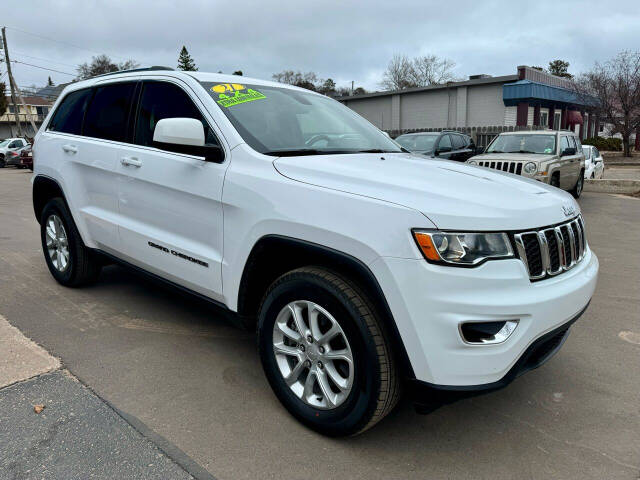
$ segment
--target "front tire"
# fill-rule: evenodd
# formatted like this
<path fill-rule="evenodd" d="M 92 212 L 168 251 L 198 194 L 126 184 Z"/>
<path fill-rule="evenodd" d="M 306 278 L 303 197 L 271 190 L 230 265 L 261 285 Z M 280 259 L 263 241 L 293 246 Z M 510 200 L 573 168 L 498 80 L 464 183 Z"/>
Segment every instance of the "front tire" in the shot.
<path fill-rule="evenodd" d="M 399 398 L 400 385 L 390 345 L 384 334 L 382 324 L 374 308 L 363 292 L 339 275 L 320 267 L 305 267 L 288 272 L 276 280 L 267 291 L 260 308 L 258 319 L 258 345 L 263 368 L 273 391 L 288 411 L 305 425 L 325 435 L 334 436 L 355 435 L 373 426 L 392 410 Z"/>
<path fill-rule="evenodd" d="M 52 275 L 60 284 L 71 287 L 82 286 L 93 282 L 98 278 L 101 268 L 101 263 L 94 253 L 84 245 L 65 203 L 61 198 L 54 198 L 45 205 L 41 217 L 41 238 L 43 251 L 47 265 Z"/>
<path fill-rule="evenodd" d="M 583 189 L 584 179 L 584 171 L 581 171 L 577 181 L 571 193 L 576 199 L 580 197 L 581 194 Z"/>

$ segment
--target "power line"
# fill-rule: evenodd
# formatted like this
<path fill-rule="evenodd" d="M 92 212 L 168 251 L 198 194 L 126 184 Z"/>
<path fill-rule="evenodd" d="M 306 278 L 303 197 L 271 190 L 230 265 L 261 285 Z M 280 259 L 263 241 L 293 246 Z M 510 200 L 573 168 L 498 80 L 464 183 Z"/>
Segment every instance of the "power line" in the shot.
<path fill-rule="evenodd" d="M 16 60 L 11 60 L 12 63 L 14 63 L 26 65 L 37 68 L 63 74 L 68 75 L 75 77 L 77 75 L 70 73 L 61 71 L 48 68 L 32 64 Z"/>
<path fill-rule="evenodd" d="M 61 62 L 34 56 L 29 55 L 19 52 L 14 52 L 16 51 L 12 52 L 13 56 L 18 55 L 18 56 L 30 58 L 47 62 L 51 63 L 58 64 L 75 68 L 77 67 L 77 65 L 73 65 L 66 63 Z"/>
<path fill-rule="evenodd" d="M 52 38 L 37 34 L 21 29 L 13 27 L 7 27 L 5 28 L 12 30 L 37 37 L 43 39 L 51 41 L 57 43 L 65 45 L 78 49 L 90 52 L 99 55 L 104 54 L 104 52 L 101 53 L 94 50 L 89 49 L 72 44 L 71 43 L 58 40 Z M 109 55 L 109 56 L 125 60 L 129 60 L 129 59 L 121 56 L 113 55 Z M 142 65 L 150 65 L 144 63 Z"/>

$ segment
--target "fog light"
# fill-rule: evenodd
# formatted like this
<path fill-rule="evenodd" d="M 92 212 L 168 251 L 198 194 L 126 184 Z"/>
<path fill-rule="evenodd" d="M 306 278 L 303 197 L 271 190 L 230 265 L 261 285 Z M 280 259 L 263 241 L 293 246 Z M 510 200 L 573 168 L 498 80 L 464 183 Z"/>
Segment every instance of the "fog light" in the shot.
<path fill-rule="evenodd" d="M 514 331 L 518 324 L 518 320 L 509 320 L 507 321 L 483 322 L 469 322 L 460 324 L 460 334 L 466 343 L 482 345 L 491 344 L 498 344 L 504 342 Z"/>

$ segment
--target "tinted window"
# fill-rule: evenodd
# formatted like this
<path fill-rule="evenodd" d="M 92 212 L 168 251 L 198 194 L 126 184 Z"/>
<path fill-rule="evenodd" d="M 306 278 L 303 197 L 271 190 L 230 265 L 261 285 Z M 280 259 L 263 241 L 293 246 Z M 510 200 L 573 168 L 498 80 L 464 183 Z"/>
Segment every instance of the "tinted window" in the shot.
<path fill-rule="evenodd" d="M 439 150 L 451 150 L 452 145 L 451 142 L 449 135 L 443 135 L 440 140 L 438 147 Z"/>
<path fill-rule="evenodd" d="M 158 121 L 167 118 L 191 118 L 199 120 L 203 123 L 205 134 L 205 144 L 219 144 L 211 128 L 191 99 L 182 89 L 171 83 L 157 82 L 145 82 L 142 94 L 137 118 L 135 136 L 135 143 L 144 146 L 153 146 L 153 132 Z"/>
<path fill-rule="evenodd" d="M 454 149 L 460 149 L 464 148 L 465 144 L 464 138 L 462 136 L 458 135 L 451 135 L 451 136 L 453 140 L 453 145 Z"/>
<path fill-rule="evenodd" d="M 82 134 L 85 136 L 117 141 L 125 141 L 126 135 L 128 118 L 133 92 L 135 88 L 135 83 L 117 83 L 96 88 L 95 93 L 86 112 Z"/>
<path fill-rule="evenodd" d="M 55 131 L 80 135 L 83 118 L 87 103 L 92 93 L 91 89 L 85 89 L 70 93 L 64 98 L 55 113 L 49 125 L 49 129 Z"/>

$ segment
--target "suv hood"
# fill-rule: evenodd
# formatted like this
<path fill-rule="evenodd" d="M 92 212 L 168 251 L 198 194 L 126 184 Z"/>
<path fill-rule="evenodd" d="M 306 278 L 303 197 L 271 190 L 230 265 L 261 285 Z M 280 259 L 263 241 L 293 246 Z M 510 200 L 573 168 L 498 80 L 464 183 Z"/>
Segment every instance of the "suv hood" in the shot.
<path fill-rule="evenodd" d="M 469 230 L 521 230 L 559 223 L 567 219 L 561 207 L 571 205 L 579 213 L 579 207 L 570 195 L 563 191 L 540 182 L 506 173 L 451 161 L 427 159 L 421 156 L 399 153 L 395 154 L 363 154 L 281 157 L 274 160 L 274 166 L 280 174 L 293 180 L 397 204 L 420 211 L 440 229 Z"/>
<path fill-rule="evenodd" d="M 469 160 L 482 161 L 502 161 L 541 162 L 549 161 L 554 159 L 555 155 L 551 154 L 546 155 L 540 154 L 512 153 L 487 153 L 474 156 Z"/>

